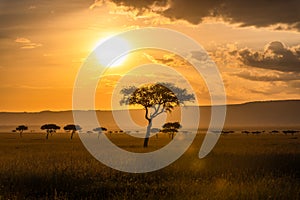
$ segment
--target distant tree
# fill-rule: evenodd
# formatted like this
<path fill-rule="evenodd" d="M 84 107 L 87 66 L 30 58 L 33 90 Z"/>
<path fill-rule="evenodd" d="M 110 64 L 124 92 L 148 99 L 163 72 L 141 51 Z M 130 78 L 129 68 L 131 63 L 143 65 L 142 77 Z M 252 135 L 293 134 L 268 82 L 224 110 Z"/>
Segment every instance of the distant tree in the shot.
<path fill-rule="evenodd" d="M 28 127 L 24 125 L 18 125 L 20 126 L 16 127 L 16 131 L 18 131 L 20 136 L 21 138 L 22 136 L 23 131 L 28 130 Z"/>
<path fill-rule="evenodd" d="M 276 134 L 280 132 L 277 130 L 273 130 L 269 133 Z"/>
<path fill-rule="evenodd" d="M 248 135 L 250 132 L 248 131 L 243 131 L 241 132 Z"/>
<path fill-rule="evenodd" d="M 294 134 L 299 132 L 300 131 L 292 130 L 285 130 L 282 132 L 286 135 L 289 134 L 294 135 Z"/>
<path fill-rule="evenodd" d="M 123 88 L 120 93 L 123 94 L 123 97 L 119 104 L 138 105 L 142 106 L 145 110 L 145 118 L 148 122 L 146 133 L 144 140 L 144 147 L 148 147 L 149 138 L 152 125 L 152 120 L 159 115 L 165 112 L 171 112 L 175 107 L 188 101 L 194 101 L 195 99 L 194 95 L 188 93 L 186 89 L 179 88 L 172 84 L 168 83 L 160 83 L 156 84 L 150 84 L 144 85 L 139 88 L 132 86 L 127 88 Z"/>
<path fill-rule="evenodd" d="M 50 134 L 57 133 L 55 132 L 61 128 L 55 124 L 43 124 L 45 125 L 41 126 L 41 130 L 46 130 L 46 139 L 48 139 L 49 132 Z"/>
<path fill-rule="evenodd" d="M 105 131 L 107 131 L 107 128 L 103 127 L 99 127 L 95 128 L 92 130 L 98 133 L 98 139 L 100 135 L 100 134 L 104 132 Z"/>
<path fill-rule="evenodd" d="M 71 132 L 71 138 L 69 139 L 72 139 L 74 134 L 75 134 L 76 131 L 80 131 L 82 129 L 79 125 L 69 124 L 67 125 L 63 128 L 63 129 L 68 132 Z"/>
<path fill-rule="evenodd" d="M 228 134 L 233 133 L 235 132 L 231 130 L 227 131 L 224 130 L 223 129 L 221 133 L 227 135 Z"/>
<path fill-rule="evenodd" d="M 172 139 L 174 138 L 174 134 L 178 132 L 178 129 L 182 128 L 181 127 L 180 123 L 178 122 L 167 122 L 169 123 L 165 123 L 162 127 L 164 129 L 160 130 L 165 133 L 168 133 L 169 135 Z"/>
<path fill-rule="evenodd" d="M 261 134 L 261 131 L 253 131 L 250 133 L 258 135 Z"/>

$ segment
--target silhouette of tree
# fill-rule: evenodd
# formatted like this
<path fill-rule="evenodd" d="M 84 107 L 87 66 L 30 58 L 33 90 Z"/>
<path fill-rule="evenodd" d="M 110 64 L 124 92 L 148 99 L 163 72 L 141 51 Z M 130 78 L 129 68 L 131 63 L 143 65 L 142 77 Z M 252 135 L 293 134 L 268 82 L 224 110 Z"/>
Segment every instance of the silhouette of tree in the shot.
<path fill-rule="evenodd" d="M 258 135 L 261 134 L 261 131 L 253 131 L 250 133 Z"/>
<path fill-rule="evenodd" d="M 41 130 L 46 130 L 47 135 L 46 133 L 46 139 L 48 139 L 49 132 L 50 134 L 55 133 L 57 133 L 55 132 L 61 128 L 55 124 L 43 124 L 45 125 L 41 126 Z"/>
<path fill-rule="evenodd" d="M 18 125 L 20 126 L 16 127 L 16 131 L 18 131 L 20 135 L 21 138 L 22 136 L 23 131 L 28 130 L 28 127 L 24 125 Z"/>
<path fill-rule="evenodd" d="M 122 89 L 120 93 L 123 94 L 123 97 L 119 104 L 136 105 L 141 105 L 145 110 L 145 118 L 148 122 L 148 124 L 144 141 L 144 147 L 148 147 L 148 143 L 150 135 L 150 131 L 152 126 L 152 120 L 159 115 L 165 112 L 172 112 L 173 108 L 182 104 L 184 104 L 184 102 L 196 100 L 193 94 L 188 94 L 187 90 L 179 88 L 172 84 L 168 83 L 159 83 L 157 84 L 148 84 L 143 86 L 139 88 L 132 86 Z"/>
<path fill-rule="evenodd" d="M 100 135 L 103 131 L 107 131 L 107 128 L 103 127 L 96 127 L 98 128 L 94 128 L 93 131 L 98 132 L 98 139 Z"/>
<path fill-rule="evenodd" d="M 269 133 L 276 134 L 280 132 L 277 130 L 273 130 Z"/>
<path fill-rule="evenodd" d="M 248 135 L 250 132 L 248 131 L 243 131 L 241 132 Z"/>
<path fill-rule="evenodd" d="M 299 132 L 300 131 L 292 130 L 285 130 L 282 132 L 286 135 L 289 134 L 294 135 L 294 134 Z"/>
<path fill-rule="evenodd" d="M 71 138 L 69 139 L 72 139 L 74 134 L 75 134 L 76 131 L 80 131 L 82 129 L 79 125 L 69 124 L 67 125 L 63 128 L 63 129 L 68 132 L 71 132 Z"/>
<path fill-rule="evenodd" d="M 174 134 L 178 132 L 178 129 L 182 128 L 181 127 L 180 123 L 178 122 L 167 122 L 169 123 L 165 123 L 162 128 L 163 128 L 162 131 L 162 132 L 167 133 L 168 133 L 170 138 L 170 135 L 172 139 L 174 138 Z"/>

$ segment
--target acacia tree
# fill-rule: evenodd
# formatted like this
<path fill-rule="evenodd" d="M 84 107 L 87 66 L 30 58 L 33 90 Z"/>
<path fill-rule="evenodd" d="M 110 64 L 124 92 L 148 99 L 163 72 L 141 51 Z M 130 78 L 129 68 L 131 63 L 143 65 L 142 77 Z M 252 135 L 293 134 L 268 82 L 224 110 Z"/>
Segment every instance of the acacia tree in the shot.
<path fill-rule="evenodd" d="M 178 129 L 182 128 L 181 127 L 180 123 L 178 122 L 167 122 L 169 123 L 165 123 L 162 127 L 162 129 L 163 127 L 162 132 L 167 133 L 168 133 L 170 138 L 170 135 L 172 139 L 174 138 L 174 134 L 178 132 Z"/>
<path fill-rule="evenodd" d="M 150 135 L 152 124 L 152 120 L 159 115 L 165 112 L 172 112 L 173 108 L 182 104 L 184 104 L 184 102 L 196 100 L 193 94 L 189 94 L 186 89 L 179 88 L 172 84 L 168 83 L 158 83 L 156 84 L 146 84 L 139 88 L 132 86 L 122 89 L 120 93 L 124 96 L 123 97 L 120 102 L 120 104 L 135 105 L 139 105 L 143 107 L 145 111 L 145 118 L 148 122 L 148 124 L 144 141 L 144 147 L 148 147 L 148 143 Z"/>
<path fill-rule="evenodd" d="M 18 125 L 20 126 L 16 127 L 16 131 L 18 131 L 20 135 L 21 138 L 22 136 L 23 131 L 28 130 L 28 127 L 24 125 Z"/>
<path fill-rule="evenodd" d="M 70 138 L 72 141 L 73 135 L 74 135 L 76 131 L 78 131 L 82 129 L 79 125 L 69 124 L 67 125 L 63 128 L 63 129 L 68 132 L 71 132 L 71 138 Z"/>
<path fill-rule="evenodd" d="M 46 133 L 46 139 L 48 139 L 48 137 L 49 133 L 54 134 L 52 133 L 57 133 L 55 132 L 61 128 L 55 124 L 43 124 L 45 125 L 41 126 L 41 130 L 46 130 L 47 135 Z"/>
<path fill-rule="evenodd" d="M 107 128 L 103 127 L 96 127 L 98 128 L 94 128 L 93 131 L 98 132 L 98 139 L 100 135 L 103 131 L 107 131 Z"/>

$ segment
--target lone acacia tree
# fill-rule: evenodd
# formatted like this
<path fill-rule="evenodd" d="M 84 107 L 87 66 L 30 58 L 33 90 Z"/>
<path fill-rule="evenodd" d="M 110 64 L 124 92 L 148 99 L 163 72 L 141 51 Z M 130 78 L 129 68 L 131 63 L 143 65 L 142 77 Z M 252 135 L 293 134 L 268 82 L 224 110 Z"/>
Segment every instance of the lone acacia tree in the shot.
<path fill-rule="evenodd" d="M 148 147 L 148 143 L 150 135 L 152 124 L 152 120 L 159 115 L 165 112 L 171 112 L 175 107 L 188 101 L 194 101 L 195 99 L 194 95 L 188 93 L 186 89 L 179 88 L 173 84 L 167 83 L 158 83 L 156 84 L 146 84 L 139 88 L 132 86 L 125 88 L 123 88 L 120 92 L 123 96 L 120 102 L 121 105 L 125 104 L 130 105 L 141 105 L 145 110 L 145 118 L 148 122 L 148 124 L 144 141 L 144 147 Z"/>
<path fill-rule="evenodd" d="M 72 141 L 73 135 L 74 135 L 76 131 L 78 131 L 82 129 L 79 125 L 69 124 L 67 125 L 63 128 L 63 129 L 68 132 L 71 132 L 71 138 L 70 138 Z"/>
<path fill-rule="evenodd" d="M 46 139 L 48 139 L 48 137 L 49 133 L 53 134 L 51 133 L 56 133 L 56 130 L 58 130 L 61 128 L 55 124 L 43 124 L 45 125 L 41 126 L 41 130 L 46 130 L 47 135 L 46 133 Z"/>
<path fill-rule="evenodd" d="M 24 125 L 18 125 L 20 126 L 16 127 L 16 131 L 18 131 L 20 135 L 21 138 L 22 136 L 23 131 L 28 130 L 28 127 Z"/>
<path fill-rule="evenodd" d="M 162 131 L 162 132 L 167 133 L 168 133 L 170 138 L 170 135 L 172 139 L 174 138 L 174 134 L 178 132 L 178 129 L 182 128 L 181 127 L 180 123 L 178 122 L 167 122 L 169 123 L 165 123 L 162 128 L 163 128 Z"/>

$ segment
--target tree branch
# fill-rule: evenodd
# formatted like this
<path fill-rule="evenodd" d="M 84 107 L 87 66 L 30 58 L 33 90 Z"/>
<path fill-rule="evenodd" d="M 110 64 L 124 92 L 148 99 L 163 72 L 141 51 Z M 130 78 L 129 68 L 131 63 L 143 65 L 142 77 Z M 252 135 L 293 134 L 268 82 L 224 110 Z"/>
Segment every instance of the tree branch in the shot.
<path fill-rule="evenodd" d="M 145 117 L 148 121 L 149 123 L 151 120 L 152 119 L 148 117 L 148 113 L 149 113 L 148 107 L 144 106 L 145 110 L 146 110 L 145 115 Z"/>
<path fill-rule="evenodd" d="M 157 114 L 161 106 L 161 104 L 157 104 L 159 105 L 156 107 L 154 106 L 155 111 L 154 112 L 151 116 L 151 118 L 153 118 L 157 116 L 159 114 Z"/>
<path fill-rule="evenodd" d="M 154 115 L 153 115 L 152 119 L 153 118 L 164 112 L 165 112 L 165 108 L 162 108 L 160 112 L 158 112 Z"/>

